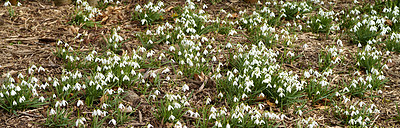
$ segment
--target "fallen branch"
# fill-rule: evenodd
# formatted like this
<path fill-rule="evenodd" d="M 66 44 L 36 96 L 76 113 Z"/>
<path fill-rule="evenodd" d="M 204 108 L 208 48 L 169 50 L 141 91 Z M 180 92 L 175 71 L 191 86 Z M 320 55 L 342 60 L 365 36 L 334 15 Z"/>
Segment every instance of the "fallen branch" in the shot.
<path fill-rule="evenodd" d="M 27 37 L 25 38 L 13 38 L 3 39 L 6 41 L 26 41 L 33 40 L 37 40 L 40 38 L 36 37 Z"/>
<path fill-rule="evenodd" d="M 24 112 L 16 112 L 19 114 L 29 116 L 38 118 L 42 118 L 44 116 L 40 116 L 32 114 L 31 114 Z"/>
<path fill-rule="evenodd" d="M 205 85 L 206 85 L 208 81 L 208 77 L 205 77 L 205 79 L 199 89 L 195 94 L 195 95 L 199 93 L 203 90 Z"/>

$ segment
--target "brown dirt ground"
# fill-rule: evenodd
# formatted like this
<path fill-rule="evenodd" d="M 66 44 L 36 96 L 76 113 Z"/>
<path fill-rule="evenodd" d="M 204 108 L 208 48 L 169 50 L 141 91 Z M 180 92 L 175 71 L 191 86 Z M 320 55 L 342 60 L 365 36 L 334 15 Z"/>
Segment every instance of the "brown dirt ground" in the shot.
<path fill-rule="evenodd" d="M 85 29 L 67 24 L 69 17 L 73 12 L 73 5 L 69 5 L 57 7 L 51 2 L 43 0 L 22 1 L 23 7 L 13 7 L 18 15 L 13 18 L 9 18 L 6 7 L 0 6 L 0 75 L 10 72 L 15 77 L 19 71 L 24 73 L 29 65 L 42 65 L 48 72 L 40 75 L 47 76 L 56 76 L 61 74 L 62 66 L 62 62 L 52 54 L 54 53 L 56 46 L 57 39 L 69 43 L 77 49 L 84 51 L 90 48 L 91 46 L 98 47 L 105 43 L 102 39 L 102 33 L 109 33 L 110 29 L 114 27 L 121 26 L 121 30 L 120 35 L 126 39 L 130 39 L 124 45 L 124 49 L 128 50 L 135 47 L 139 44 L 135 37 L 135 33 L 145 29 L 137 24 L 139 23 L 130 20 L 131 13 L 134 9 L 135 4 L 145 2 L 144 0 L 136 1 L 124 1 L 127 5 L 120 8 L 110 10 L 108 19 L 102 23 L 102 27 L 97 27 L 89 29 Z M 388 65 L 390 69 L 385 74 L 390 80 L 385 87 L 381 96 L 367 102 L 375 103 L 381 111 L 381 113 L 375 122 L 378 126 L 387 127 L 400 127 L 399 123 L 392 119 L 397 113 L 395 110 L 395 103 L 399 103 L 400 63 L 400 58 L 398 53 L 392 53 L 392 58 L 393 62 Z M 317 53 L 314 53 L 327 44 L 333 44 L 333 38 L 337 35 L 330 35 L 330 39 L 326 40 L 322 39 L 317 39 L 318 35 L 308 33 L 298 34 L 299 40 L 293 43 L 298 45 L 294 51 L 303 51 L 300 44 L 305 43 L 310 47 L 304 50 L 304 56 L 297 60 L 299 61 L 285 67 L 297 72 L 311 67 L 316 68 Z M 34 109 L 22 111 L 12 114 L 0 110 L 0 127 L 44 127 L 39 124 L 44 122 L 45 108 Z M 149 122 L 156 127 L 166 127 L 166 124 L 161 124 L 151 115 L 154 108 L 147 103 L 142 98 L 139 110 L 134 114 L 136 119 L 125 125 L 139 127 L 144 125 L 144 122 Z M 244 9 L 251 10 L 255 9 L 252 5 L 241 1 L 234 3 L 224 0 L 220 3 L 209 6 L 208 13 L 216 12 L 220 9 L 223 8 L 229 12 L 237 12 Z M 345 79 L 348 73 L 347 70 L 354 66 L 351 55 L 358 49 L 352 44 L 343 39 L 345 54 L 349 57 L 344 60 L 344 64 L 336 68 L 334 72 L 344 71 L 344 73 L 340 73 L 338 79 Z M 334 118 L 328 110 L 311 111 L 308 115 L 316 115 L 317 122 L 324 127 L 339 125 L 340 122 Z M 203 100 L 207 96 L 212 97 L 216 95 L 215 86 L 206 86 L 205 89 L 192 99 L 192 106 L 201 105 Z M 288 110 L 288 115 L 289 119 L 285 121 L 289 127 L 294 127 L 295 123 L 293 111 Z M 200 87 L 199 81 L 193 80 L 186 80 L 192 90 Z M 81 43 L 74 38 L 78 32 L 88 34 Z M 167 7 L 178 5 L 183 5 L 185 1 L 174 1 L 165 2 Z M 342 9 L 347 7 L 350 1 L 340 1 L 337 9 Z M 246 42 L 246 38 L 233 38 L 238 42 Z M 309 104 L 305 108 L 310 110 L 314 108 Z M 311 65 L 304 64 L 307 60 Z M 103 20 L 103 16 L 96 20 Z M 162 49 L 163 45 L 158 47 Z M 277 111 L 279 109 L 271 108 Z M 217 35 L 210 35 L 218 37 Z"/>

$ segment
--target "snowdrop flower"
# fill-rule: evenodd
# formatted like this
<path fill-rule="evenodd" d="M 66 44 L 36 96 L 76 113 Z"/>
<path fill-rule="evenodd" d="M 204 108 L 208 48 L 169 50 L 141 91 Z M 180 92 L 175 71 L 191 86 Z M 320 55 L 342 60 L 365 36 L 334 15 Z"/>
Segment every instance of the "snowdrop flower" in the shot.
<path fill-rule="evenodd" d="M 13 89 L 11 92 L 11 96 L 17 95 L 16 94 L 16 93 Z"/>
<path fill-rule="evenodd" d="M 121 111 L 122 110 L 126 108 L 125 107 L 121 102 L 118 107 Z"/>
<path fill-rule="evenodd" d="M 207 98 L 206 101 L 206 105 L 210 104 L 212 100 L 209 98 Z"/>
<path fill-rule="evenodd" d="M 78 100 L 77 104 L 77 108 L 78 107 L 85 104 L 83 102 L 82 100 Z"/>
<path fill-rule="evenodd" d="M 83 117 L 79 118 L 76 120 L 76 127 L 80 126 L 78 125 L 80 124 L 84 125 L 84 122 L 86 122 L 86 119 Z"/>
<path fill-rule="evenodd" d="M 172 114 L 168 119 L 171 121 L 173 121 L 175 118 L 174 114 L 173 116 Z"/>
<path fill-rule="evenodd" d="M 117 91 L 117 93 L 121 93 L 125 91 L 123 89 L 119 87 Z"/>
<path fill-rule="evenodd" d="M 155 90 L 154 93 L 155 95 L 159 95 L 160 93 L 160 91 L 159 90 Z"/>
<path fill-rule="evenodd" d="M 4 4 L 5 8 L 7 6 L 11 6 L 11 3 L 8 1 L 7 0 Z"/>
<path fill-rule="evenodd" d="M 39 101 L 44 102 L 45 100 L 45 99 L 42 95 L 39 99 Z"/>
<path fill-rule="evenodd" d="M 109 124 L 113 124 L 115 127 L 116 123 L 116 121 L 117 120 L 113 119 L 109 121 Z"/>
<path fill-rule="evenodd" d="M 361 42 L 360 44 L 359 42 L 358 47 L 362 47 Z"/>
<path fill-rule="evenodd" d="M 21 103 L 25 101 L 25 97 L 23 95 L 21 98 L 20 96 L 19 102 Z"/>
<path fill-rule="evenodd" d="M 146 19 L 142 19 L 141 22 L 143 26 L 147 21 Z"/>
<path fill-rule="evenodd" d="M 305 44 L 303 46 L 304 49 L 308 48 L 308 46 L 309 45 Z"/>
<path fill-rule="evenodd" d="M 22 5 L 19 1 L 17 4 L 17 6 L 21 6 Z"/>
<path fill-rule="evenodd" d="M 124 75 L 123 80 L 124 81 L 130 81 L 130 78 L 126 75 Z"/>
<path fill-rule="evenodd" d="M 231 48 L 232 47 L 231 43 L 227 43 L 226 48 Z"/>
<path fill-rule="evenodd" d="M 189 86 L 186 84 L 184 84 L 182 88 L 182 92 L 183 90 L 184 92 L 188 90 L 189 90 Z"/>
<path fill-rule="evenodd" d="M 231 29 L 228 35 L 229 36 L 230 35 L 232 36 L 238 33 L 233 29 Z"/>
<path fill-rule="evenodd" d="M 50 111 L 49 115 L 55 115 L 56 113 L 56 111 L 52 108 Z"/>
<path fill-rule="evenodd" d="M 337 45 L 341 47 L 343 46 L 342 42 L 339 38 L 337 41 Z"/>
<path fill-rule="evenodd" d="M 222 124 L 218 121 L 216 121 L 214 126 L 221 127 L 222 127 Z"/>
<path fill-rule="evenodd" d="M 223 98 L 223 94 L 220 92 L 218 95 L 218 97 Z"/>

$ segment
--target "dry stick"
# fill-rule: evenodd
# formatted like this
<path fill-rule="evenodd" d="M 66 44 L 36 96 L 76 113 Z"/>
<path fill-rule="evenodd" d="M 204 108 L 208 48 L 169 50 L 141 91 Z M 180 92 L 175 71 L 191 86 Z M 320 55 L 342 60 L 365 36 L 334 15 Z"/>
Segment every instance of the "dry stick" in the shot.
<path fill-rule="evenodd" d="M 27 37 L 25 38 L 13 38 L 3 39 L 6 41 L 26 41 L 33 40 L 37 40 L 40 38 L 36 37 Z"/>
<path fill-rule="evenodd" d="M 139 122 L 142 123 L 142 114 L 140 110 L 139 111 Z"/>
<path fill-rule="evenodd" d="M 25 115 L 33 117 L 40 118 L 44 116 L 40 116 L 32 114 L 31 114 L 24 112 L 18 112 L 18 114 Z"/>
<path fill-rule="evenodd" d="M 103 33 L 101 34 L 104 39 L 105 40 L 107 44 L 109 44 L 108 40 Z"/>
<path fill-rule="evenodd" d="M 372 123 L 372 125 L 373 125 L 379 116 L 379 114 L 374 120 Z"/>
<path fill-rule="evenodd" d="M 29 110 L 25 111 L 25 113 L 27 113 L 35 111 L 44 109 L 44 107 L 40 107 L 40 108 Z"/>
<path fill-rule="evenodd" d="M 9 118 L 5 121 L 6 125 L 10 126 L 11 124 L 8 123 L 8 121 L 16 117 L 13 113 L 12 117 Z"/>
<path fill-rule="evenodd" d="M 135 126 L 145 126 L 147 124 L 143 123 L 133 123 L 130 125 Z"/>
<path fill-rule="evenodd" d="M 208 77 L 205 77 L 205 79 L 198 91 L 195 93 L 195 95 L 201 92 L 206 84 L 207 84 L 208 80 Z"/>
<path fill-rule="evenodd" d="M 339 75 L 337 75 L 331 80 L 330 84 L 332 85 L 332 84 L 337 77 L 339 77 Z"/>

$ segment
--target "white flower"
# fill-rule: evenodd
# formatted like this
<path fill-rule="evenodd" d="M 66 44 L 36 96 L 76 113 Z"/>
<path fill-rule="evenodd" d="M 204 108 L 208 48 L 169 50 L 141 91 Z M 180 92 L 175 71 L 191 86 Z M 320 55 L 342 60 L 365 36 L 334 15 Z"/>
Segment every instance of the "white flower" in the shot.
<path fill-rule="evenodd" d="M 303 113 L 302 110 L 298 110 L 296 113 L 300 115 L 298 116 L 302 116 Z"/>
<path fill-rule="evenodd" d="M 142 19 L 141 22 L 143 26 L 147 21 L 146 19 Z"/>
<path fill-rule="evenodd" d="M 342 42 L 339 38 L 337 41 L 337 45 L 341 47 L 343 46 Z"/>
<path fill-rule="evenodd" d="M 50 111 L 49 115 L 53 115 L 56 114 L 56 111 L 52 108 Z"/>
<path fill-rule="evenodd" d="M 207 98 L 206 101 L 206 105 L 210 104 L 212 100 L 209 98 Z"/>
<path fill-rule="evenodd" d="M 308 46 L 309 45 L 305 44 L 303 46 L 304 49 L 308 48 Z"/>
<path fill-rule="evenodd" d="M 82 100 L 78 100 L 77 104 L 77 108 L 78 107 L 85 104 L 83 102 Z"/>
<path fill-rule="evenodd" d="M 223 98 L 223 94 L 220 92 L 218 95 L 218 97 Z"/>
<path fill-rule="evenodd" d="M 168 119 L 171 121 L 173 121 L 175 118 L 174 114 L 173 116 L 172 114 Z"/>
<path fill-rule="evenodd" d="M 304 75 L 306 78 L 310 78 L 311 75 L 310 74 L 307 70 L 306 72 L 305 70 Z"/>
<path fill-rule="evenodd" d="M 240 100 L 236 97 L 234 97 L 233 101 L 236 102 L 238 102 Z"/>
<path fill-rule="evenodd" d="M 69 104 L 68 103 L 66 100 L 62 100 L 61 102 L 61 106 L 65 106 Z"/>
<path fill-rule="evenodd" d="M 150 123 L 149 125 L 148 123 L 147 128 L 152 128 L 153 127 Z"/>
<path fill-rule="evenodd" d="M 121 88 L 118 88 L 117 93 L 121 93 L 125 91 Z"/>
<path fill-rule="evenodd" d="M 209 8 L 208 7 L 205 3 L 203 6 L 203 9 Z"/>
<path fill-rule="evenodd" d="M 181 125 L 180 121 L 177 121 L 175 125 L 174 124 L 174 128 L 182 128 L 182 123 Z"/>
<path fill-rule="evenodd" d="M 124 81 L 130 81 L 130 78 L 126 75 L 124 75 L 123 80 Z"/>
<path fill-rule="evenodd" d="M 86 122 L 86 119 L 83 117 L 79 118 L 76 120 L 76 127 L 80 126 L 78 125 L 80 124 L 84 125 L 84 122 Z"/>
<path fill-rule="evenodd" d="M 122 110 L 126 108 L 125 107 L 121 102 L 118 107 L 118 108 Z"/>
<path fill-rule="evenodd" d="M 17 6 L 21 6 L 22 5 L 19 1 L 17 4 Z"/>
<path fill-rule="evenodd" d="M 238 33 L 233 29 L 231 29 L 228 35 L 228 36 L 231 35 L 233 36 L 234 35 Z"/>
<path fill-rule="evenodd" d="M 16 93 L 13 89 L 11 92 L 11 96 L 17 95 L 16 94 Z"/>
<path fill-rule="evenodd" d="M 174 110 L 174 107 L 170 105 L 168 105 L 167 110 L 169 111 Z"/>
<path fill-rule="evenodd" d="M 174 46 L 170 46 L 169 49 L 169 51 L 172 51 L 170 52 L 175 51 L 175 47 Z"/>
<path fill-rule="evenodd" d="M 105 103 L 103 103 L 101 107 L 103 109 L 105 109 L 109 106 L 111 106 Z"/>
<path fill-rule="evenodd" d="M 113 119 L 109 121 L 109 124 L 113 124 L 115 127 L 116 123 L 116 121 L 117 120 Z"/>
<path fill-rule="evenodd" d="M 4 4 L 4 6 L 11 6 L 11 3 L 8 1 L 7 0 Z"/>
<path fill-rule="evenodd" d="M 160 91 L 159 90 L 155 90 L 154 93 L 155 95 L 159 95 L 160 93 Z"/>
<path fill-rule="evenodd" d="M 185 83 L 182 87 L 182 91 L 184 91 L 184 92 L 188 90 L 189 90 L 189 86 L 186 84 Z"/>
<path fill-rule="evenodd" d="M 222 127 L 222 124 L 218 121 L 216 121 L 214 126 L 221 127 Z"/>

